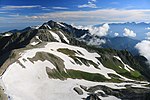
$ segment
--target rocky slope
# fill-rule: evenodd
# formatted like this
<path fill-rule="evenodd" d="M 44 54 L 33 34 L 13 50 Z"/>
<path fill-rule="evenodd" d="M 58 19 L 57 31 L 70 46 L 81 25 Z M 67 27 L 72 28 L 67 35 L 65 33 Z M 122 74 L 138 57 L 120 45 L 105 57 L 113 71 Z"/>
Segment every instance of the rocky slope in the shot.
<path fill-rule="evenodd" d="M 82 41 L 80 41 L 80 37 L 85 34 L 89 34 L 88 30 L 77 29 L 71 26 L 64 23 L 50 21 L 38 27 L 34 28 L 29 28 L 23 31 L 8 32 L 4 33 L 0 36 L 0 43 L 2 44 L 0 47 L 0 61 L 1 69 L 0 67 L 1 76 L 0 83 L 4 90 L 7 95 L 8 99 L 13 100 L 53 100 L 51 99 L 60 100 L 78 100 L 82 99 L 89 100 L 104 100 L 133 99 L 137 100 L 141 99 L 148 99 L 150 91 L 149 86 L 148 77 L 144 74 L 144 70 L 139 61 L 134 58 L 129 52 L 125 51 L 119 51 L 111 49 L 104 49 L 89 45 Z"/>

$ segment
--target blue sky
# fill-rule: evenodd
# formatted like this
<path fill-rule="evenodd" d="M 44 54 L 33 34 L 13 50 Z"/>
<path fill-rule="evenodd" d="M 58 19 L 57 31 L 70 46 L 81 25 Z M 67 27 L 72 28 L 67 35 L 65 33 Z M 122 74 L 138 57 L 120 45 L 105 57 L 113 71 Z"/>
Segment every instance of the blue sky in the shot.
<path fill-rule="evenodd" d="M 91 25 L 103 23 L 122 22 L 134 22 L 132 21 L 139 22 L 149 22 L 150 18 L 150 1 L 148 0 L 0 0 L 0 32 L 12 29 L 19 28 L 17 29 L 23 28 L 29 26 L 41 24 L 46 21 L 50 20 L 61 21 L 71 24 L 74 23 L 74 24 L 83 25 Z"/>

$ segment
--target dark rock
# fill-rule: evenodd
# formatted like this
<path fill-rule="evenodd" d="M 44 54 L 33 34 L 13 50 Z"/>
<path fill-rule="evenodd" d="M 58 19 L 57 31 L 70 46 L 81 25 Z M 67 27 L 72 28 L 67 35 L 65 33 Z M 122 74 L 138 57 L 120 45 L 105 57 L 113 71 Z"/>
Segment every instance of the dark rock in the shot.
<path fill-rule="evenodd" d="M 80 86 L 83 90 L 87 91 L 87 87 L 86 86 L 80 85 Z"/>
<path fill-rule="evenodd" d="M 102 92 L 97 92 L 97 94 L 96 92 L 97 96 L 108 97 L 108 95 Z"/>
<path fill-rule="evenodd" d="M 136 100 L 150 100 L 150 89 L 146 88 L 148 89 L 144 88 L 137 88 L 129 86 L 127 87 L 129 88 L 123 89 L 113 89 L 106 86 L 98 85 L 96 86 L 90 87 L 88 90 L 89 93 L 93 93 L 98 90 L 101 90 L 105 92 L 105 94 L 101 92 L 96 93 L 96 96 L 100 96 L 105 97 L 109 95 L 110 95 L 114 96 L 123 100 L 133 100 L 131 99 Z"/>
<path fill-rule="evenodd" d="M 102 100 L 95 94 L 91 94 L 84 100 Z"/>
<path fill-rule="evenodd" d="M 74 89 L 79 95 L 83 95 L 83 91 L 79 88 L 78 87 L 74 87 Z"/>

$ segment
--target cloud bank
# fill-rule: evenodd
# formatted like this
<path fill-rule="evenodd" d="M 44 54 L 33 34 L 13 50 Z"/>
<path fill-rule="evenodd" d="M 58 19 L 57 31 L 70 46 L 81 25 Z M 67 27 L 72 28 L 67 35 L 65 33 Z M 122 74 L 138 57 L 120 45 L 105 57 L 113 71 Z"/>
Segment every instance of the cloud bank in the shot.
<path fill-rule="evenodd" d="M 28 9 L 42 7 L 40 5 L 36 5 L 26 6 L 15 6 L 7 5 L 9 6 L 4 6 L 0 8 L 4 10 L 8 10 L 21 9 Z"/>
<path fill-rule="evenodd" d="M 100 36 L 98 37 L 106 36 L 108 33 L 110 27 L 109 26 L 106 22 L 104 25 L 103 23 L 103 25 L 99 27 L 95 27 L 91 25 L 87 26 L 79 26 L 71 25 L 74 27 L 79 28 L 77 29 L 82 29 L 89 30 L 89 31 L 91 35 Z"/>
<path fill-rule="evenodd" d="M 135 34 L 132 30 L 125 28 L 124 31 L 123 35 L 129 37 L 136 37 L 136 32 Z"/>
<path fill-rule="evenodd" d="M 93 38 L 92 37 L 88 43 L 88 45 L 99 45 L 107 43 L 106 42 L 106 40 L 94 37 Z"/>
<path fill-rule="evenodd" d="M 125 22 L 150 22 L 150 9 L 93 9 L 95 10 L 85 11 L 80 11 L 82 10 L 76 11 L 71 11 L 65 10 L 65 11 L 49 12 L 36 13 L 32 13 L 32 15 L 24 15 L 20 14 L 20 15 L 16 17 L 10 16 L 8 15 L 11 14 L 11 15 L 14 13 L 6 13 L 5 16 L 0 16 L 0 24 L 4 26 L 3 27 L 5 26 L 5 28 L 9 27 L 13 27 L 12 26 L 17 28 L 19 25 L 19 27 L 22 26 L 22 28 L 28 26 L 25 24 L 29 23 L 33 25 L 37 25 L 42 23 L 46 21 L 53 20 L 61 22 L 64 22 L 69 24 L 73 23 L 77 25 L 93 25 L 105 23 L 113 23 L 118 22 L 116 23 Z M 0 7 L 0 12 L 7 12 L 5 8 L 5 10 Z M 45 8 L 46 11 L 46 8 L 41 7 L 42 11 Z M 1 25 L 0 27 L 2 27 Z M 39 8 L 40 10 L 40 7 Z M 2 28 L 1 29 L 2 31 Z"/>
<path fill-rule="evenodd" d="M 65 7 L 62 7 L 56 6 L 58 7 L 52 7 L 52 9 L 61 10 L 65 10 L 70 8 Z"/>
<path fill-rule="evenodd" d="M 144 29 L 149 30 L 150 30 L 150 27 L 148 27 Z"/>
<path fill-rule="evenodd" d="M 146 39 L 150 40 L 150 32 L 146 33 L 147 36 Z"/>
<path fill-rule="evenodd" d="M 150 20 L 150 10 L 144 9 L 145 10 L 140 9 L 136 10 L 137 9 L 133 10 L 119 9 L 97 9 L 99 10 L 85 11 L 66 11 L 58 12 L 44 13 L 36 15 L 28 16 L 28 18 L 36 20 L 45 20 L 52 19 L 60 21 L 66 21 L 72 23 L 83 25 L 92 25 L 96 24 L 103 23 L 124 22 L 149 22 Z"/>
<path fill-rule="evenodd" d="M 143 57 L 147 58 L 149 65 L 150 63 L 150 41 L 148 40 L 144 40 L 142 41 L 137 44 L 136 43 L 135 49 L 136 47 L 139 51 L 140 55 L 145 56 Z"/>

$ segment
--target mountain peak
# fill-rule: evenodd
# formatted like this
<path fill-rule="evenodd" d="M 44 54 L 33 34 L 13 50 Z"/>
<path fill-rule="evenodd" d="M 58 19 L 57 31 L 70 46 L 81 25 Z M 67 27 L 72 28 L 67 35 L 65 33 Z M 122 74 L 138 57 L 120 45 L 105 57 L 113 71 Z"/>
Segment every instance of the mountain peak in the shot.
<path fill-rule="evenodd" d="M 2 75 L 0 79 L 0 83 L 3 83 L 3 89 L 7 95 L 11 98 L 18 98 L 22 100 L 26 99 L 30 100 L 32 99 L 37 100 L 41 100 L 54 99 L 59 100 L 60 98 L 64 100 L 70 100 L 76 98 L 79 100 L 82 98 L 89 99 L 96 97 L 100 97 L 101 94 L 108 98 L 113 95 L 117 99 L 128 99 L 141 94 L 145 93 L 149 93 L 150 89 L 147 89 L 148 82 L 145 82 L 145 87 L 141 81 L 146 81 L 146 78 L 140 73 L 141 71 L 145 73 L 149 76 L 142 65 L 127 51 L 121 51 L 110 49 L 99 48 L 94 46 L 88 45 L 80 40 L 82 35 L 83 39 L 88 37 L 88 30 L 77 29 L 68 24 L 57 22 L 50 20 L 42 25 L 38 28 L 31 29 L 8 36 L 0 37 L 0 64 L 1 66 L 0 71 Z M 141 89 L 138 94 L 137 93 L 134 87 Z M 98 37 L 94 36 L 93 41 L 97 40 Z M 130 96 L 126 93 L 132 93 L 132 97 L 127 97 Z M 93 95 L 87 96 L 92 93 L 94 93 Z M 98 43 L 106 41 L 98 41 Z M 120 43 L 119 41 L 115 44 Z M 138 96 L 142 99 L 143 97 Z M 75 96 L 75 91 L 77 93 Z M 140 88 L 144 87 L 144 89 Z"/>

